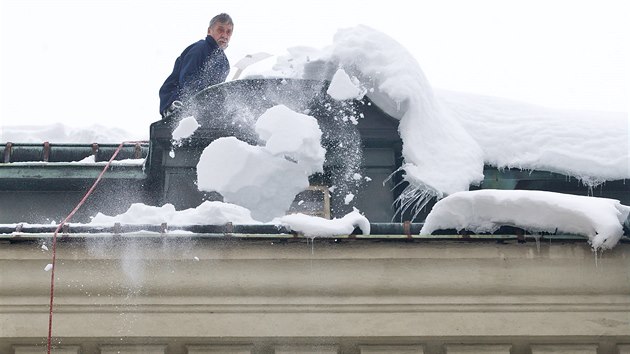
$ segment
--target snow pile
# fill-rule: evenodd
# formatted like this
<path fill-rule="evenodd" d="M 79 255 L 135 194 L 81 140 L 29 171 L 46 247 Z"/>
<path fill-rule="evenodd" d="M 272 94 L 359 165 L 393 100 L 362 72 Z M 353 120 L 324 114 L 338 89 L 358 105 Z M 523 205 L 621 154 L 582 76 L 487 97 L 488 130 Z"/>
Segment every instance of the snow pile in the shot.
<path fill-rule="evenodd" d="M 623 234 L 623 225 L 630 212 L 630 207 L 623 205 L 617 200 L 539 191 L 513 190 L 479 190 L 467 192 L 459 192 L 442 199 L 435 205 L 425 221 L 421 234 L 429 234 L 436 230 L 445 229 L 469 230 L 476 233 L 493 232 L 503 225 L 515 226 L 535 232 L 563 232 L 588 236 L 594 249 L 609 249 L 615 246 Z"/>
<path fill-rule="evenodd" d="M 311 216 L 303 214 L 293 214 L 284 216 L 275 220 L 294 231 L 300 232 L 308 237 L 330 237 L 340 235 L 350 235 L 356 227 L 360 228 L 363 234 L 370 235 L 370 225 L 368 220 L 356 210 L 346 215 L 340 219 L 334 219 L 330 220 L 319 217 Z"/>
<path fill-rule="evenodd" d="M 177 127 L 172 134 L 172 138 L 175 144 L 181 144 L 181 141 L 191 136 L 200 126 L 200 125 L 197 121 L 193 116 L 188 116 L 190 117 L 183 118 L 179 123 Z"/>
<path fill-rule="evenodd" d="M 627 114 L 622 113 L 555 110 L 504 99 L 445 91 L 441 91 L 439 97 L 443 104 L 459 117 L 462 124 L 482 148 L 486 162 L 499 168 L 513 168 L 545 170 L 577 177 L 587 185 L 594 186 L 605 181 L 630 178 L 630 120 Z"/>
<path fill-rule="evenodd" d="M 129 132 L 119 128 L 107 127 L 99 125 L 95 125 L 84 127 L 70 127 L 59 123 L 43 126 L 3 126 L 0 130 L 0 142 L 27 143 L 42 143 L 46 141 L 53 143 L 119 143 L 124 141 L 147 140 L 149 131 L 148 126 L 145 132 Z"/>
<path fill-rule="evenodd" d="M 359 81 L 356 77 L 349 78 L 351 77 L 342 69 L 340 69 L 335 72 L 326 93 L 336 100 L 362 99 L 366 92 L 366 91 L 361 85 Z"/>
<path fill-rule="evenodd" d="M 108 216 L 99 212 L 90 223 L 92 225 L 107 225 L 116 223 L 145 225 L 166 223 L 170 225 L 221 225 L 231 222 L 235 224 L 261 224 L 252 218 L 249 210 L 236 205 L 214 201 L 205 201 L 196 208 L 192 208 L 180 211 L 176 211 L 175 207 L 171 204 L 166 204 L 161 207 L 149 206 L 139 203 L 132 204 L 129 209 L 125 213 L 115 216 Z"/>
<path fill-rule="evenodd" d="M 267 146 L 252 146 L 233 137 L 221 138 L 214 141 L 204 149 L 197 166 L 198 188 L 202 191 L 215 191 L 221 194 L 226 202 L 234 203 L 250 209 L 254 218 L 265 222 L 285 214 L 297 194 L 309 186 L 308 176 L 314 172 L 322 172 L 325 152 L 320 143 L 321 131 L 315 118 L 294 112 L 283 106 L 276 106 L 266 111 L 256 123 L 256 130 L 263 140 L 267 140 Z"/>

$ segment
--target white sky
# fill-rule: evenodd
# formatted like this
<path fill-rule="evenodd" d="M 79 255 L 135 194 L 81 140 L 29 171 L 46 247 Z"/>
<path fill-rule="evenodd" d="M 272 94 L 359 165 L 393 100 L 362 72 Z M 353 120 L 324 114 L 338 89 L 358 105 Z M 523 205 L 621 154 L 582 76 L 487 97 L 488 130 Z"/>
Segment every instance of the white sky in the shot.
<path fill-rule="evenodd" d="M 226 53 L 233 64 L 246 54 L 264 51 L 277 55 L 286 54 L 286 48 L 303 45 L 320 48 L 330 44 L 337 29 L 365 23 L 397 40 L 413 54 L 434 87 L 511 98 L 553 107 L 628 112 L 630 24 L 627 20 L 627 0 L 562 1 L 556 0 L 503 1 L 499 0 L 381 1 L 217 1 L 165 1 L 80 0 L 66 1 L 0 0 L 1 26 L 0 39 L 0 125 L 45 124 L 56 122 L 81 126 L 95 124 L 115 126 L 132 131 L 148 131 L 148 125 L 158 119 L 158 89 L 171 70 L 175 59 L 187 45 L 205 37 L 209 18 L 220 12 L 229 12 L 235 21 L 235 32 Z"/>

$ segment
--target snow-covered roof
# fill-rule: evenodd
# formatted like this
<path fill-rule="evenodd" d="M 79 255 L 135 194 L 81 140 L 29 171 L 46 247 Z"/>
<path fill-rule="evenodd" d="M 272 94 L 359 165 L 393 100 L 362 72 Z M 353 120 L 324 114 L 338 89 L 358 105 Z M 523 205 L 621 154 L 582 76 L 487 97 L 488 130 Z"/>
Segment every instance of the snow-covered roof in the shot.
<path fill-rule="evenodd" d="M 338 31 L 330 48 L 309 51 L 308 57 L 299 55 L 305 50 L 293 52 L 294 58 L 282 58 L 275 69 L 283 73 L 283 64 L 291 63 L 290 73 L 301 79 L 308 71 L 303 69 L 316 60 L 333 66 L 327 94 L 339 101 L 359 99 L 364 95 L 398 121 L 404 162 L 401 168 L 409 185 L 400 197 L 403 205 L 422 203 L 431 197 L 452 196 L 439 203 L 425 226 L 426 233 L 442 228 L 469 228 L 479 231 L 491 231 L 504 224 L 548 231 L 559 229 L 588 236 L 595 248 L 611 248 L 621 236 L 621 224 L 627 219 L 627 208 L 616 201 L 585 197 L 557 196 L 548 192 L 508 193 L 501 191 L 486 191 L 482 193 L 459 194 L 483 180 L 484 163 L 497 167 L 546 170 L 576 177 L 591 186 L 607 181 L 630 178 L 630 121 L 626 113 L 580 112 L 561 111 L 501 100 L 433 90 L 415 58 L 392 38 L 365 25 Z M 231 137 L 215 140 L 206 148 L 197 166 L 199 190 L 220 192 L 226 200 L 247 207 L 253 217 L 230 213 L 223 215 L 225 204 L 210 214 L 225 217 L 210 223 L 241 222 L 250 224 L 279 217 L 287 210 L 296 193 L 307 187 L 309 174 L 322 171 L 324 153 L 318 121 L 304 112 L 295 112 L 283 106 L 275 106 L 257 119 L 255 129 L 264 145 L 255 146 Z M 370 225 L 357 214 L 350 214 L 342 227 L 329 232 L 330 223 L 299 216 L 286 218 L 281 221 L 310 235 L 344 233 L 358 225 Z M 193 116 L 181 121 L 174 134 L 175 144 L 189 136 L 199 127 Z M 514 198 L 532 210 L 527 213 L 512 204 Z M 476 208 L 457 212 L 464 199 Z M 156 218 L 149 223 L 165 222 L 166 216 L 151 211 Z M 60 136 L 68 135 L 59 125 L 52 130 Z M 208 206 L 201 204 L 198 210 L 173 212 L 195 214 Z M 549 220 L 544 222 L 536 215 L 543 210 Z M 347 204 L 355 196 L 349 193 L 345 197 Z M 83 135 L 71 135 L 75 139 L 85 139 Z M 483 219 L 484 228 L 476 225 Z M 504 218 L 491 218 L 508 213 Z M 130 219 L 140 218 L 135 213 Z"/>

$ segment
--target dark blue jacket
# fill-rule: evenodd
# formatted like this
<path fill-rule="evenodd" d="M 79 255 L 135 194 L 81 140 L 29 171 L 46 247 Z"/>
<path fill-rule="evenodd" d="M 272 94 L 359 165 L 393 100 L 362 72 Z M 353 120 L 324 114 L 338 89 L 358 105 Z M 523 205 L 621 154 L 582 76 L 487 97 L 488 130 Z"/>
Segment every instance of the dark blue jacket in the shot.
<path fill-rule="evenodd" d="M 168 77 L 163 84 L 159 91 L 160 101 L 160 113 L 162 113 L 176 100 L 184 102 L 193 95 L 209 86 L 224 82 L 226 79 L 230 69 L 230 65 L 228 60 L 223 51 L 211 36 L 207 36 L 205 40 L 201 40 L 187 47 L 176 60 L 172 73 Z"/>

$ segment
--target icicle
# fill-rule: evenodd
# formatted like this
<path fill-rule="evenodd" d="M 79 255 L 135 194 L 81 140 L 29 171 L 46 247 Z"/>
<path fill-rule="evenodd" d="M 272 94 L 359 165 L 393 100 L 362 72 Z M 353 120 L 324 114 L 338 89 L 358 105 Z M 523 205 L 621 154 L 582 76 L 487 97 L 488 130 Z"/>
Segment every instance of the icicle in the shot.
<path fill-rule="evenodd" d="M 534 237 L 537 249 L 538 254 L 540 254 L 540 241 L 541 235 L 538 233 L 533 233 L 533 237 Z"/>
<path fill-rule="evenodd" d="M 432 199 L 433 198 L 438 196 L 434 190 L 426 189 L 422 189 L 409 185 L 401 193 L 394 202 L 394 205 L 397 205 L 395 215 L 400 214 L 401 222 L 404 215 L 408 210 L 412 215 L 411 220 L 413 221 Z"/>

